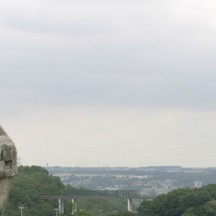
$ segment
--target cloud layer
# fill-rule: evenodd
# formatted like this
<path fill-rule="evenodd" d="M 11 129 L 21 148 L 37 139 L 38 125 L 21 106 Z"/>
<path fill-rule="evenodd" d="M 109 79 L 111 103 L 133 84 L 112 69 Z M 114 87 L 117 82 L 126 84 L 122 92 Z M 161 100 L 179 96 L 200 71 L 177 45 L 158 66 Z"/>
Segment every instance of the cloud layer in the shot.
<path fill-rule="evenodd" d="M 216 7 L 214 1 L 168 1 L 163 1 L 75 1 L 23 1 L 19 2 L 13 1 L 5 2 L 0 10 L 1 48 L 1 75 L 2 79 L 1 91 L 6 93 L 9 102 L 19 99 L 23 103 L 33 103 L 32 97 L 36 103 L 77 103 L 105 104 L 116 105 L 165 107 L 174 106 L 211 109 L 215 109 L 216 103 L 212 95 L 215 90 L 215 69 L 214 55 L 216 47 L 215 37 L 216 33 L 215 11 Z"/>
<path fill-rule="evenodd" d="M 90 146 L 95 149 L 104 143 L 111 148 L 117 145 L 121 150 L 123 142 L 128 147 L 132 145 L 132 140 L 136 140 L 138 150 L 140 145 L 151 146 L 156 150 L 160 144 L 165 150 L 169 135 L 168 131 L 172 131 L 173 145 L 180 146 L 180 142 L 185 144 L 182 148 L 178 147 L 174 152 L 167 150 L 166 154 L 176 154 L 180 148 L 181 156 L 169 160 L 165 160 L 167 164 L 180 164 L 182 155 L 186 150 L 186 146 L 197 144 L 201 150 L 197 152 L 198 156 L 206 147 L 201 145 L 205 140 L 212 147 L 212 127 L 215 123 L 214 113 L 216 108 L 216 100 L 214 96 L 216 89 L 215 57 L 216 45 L 216 3 L 212 0 L 194 0 L 188 1 L 184 0 L 142 1 L 137 0 L 115 1 L 82 0 L 62 1 L 53 0 L 39 1 L 32 0 L 8 1 L 3 0 L 1 5 L 0 12 L 0 58 L 1 72 L 0 87 L 1 113 L 2 123 L 15 133 L 17 125 L 12 119 L 16 120 L 21 126 L 16 137 L 20 143 L 24 142 L 22 149 L 28 149 L 23 130 L 30 134 L 42 123 L 44 128 L 48 128 L 62 116 L 62 121 L 66 123 L 62 130 L 67 132 L 65 142 L 81 142 L 75 146 L 76 151 L 80 151 L 87 146 L 85 136 L 92 140 Z M 110 116 L 110 121 L 106 129 L 109 133 L 103 133 L 99 126 L 107 123 L 107 119 L 96 121 L 102 117 L 97 112 L 89 113 L 85 119 L 95 117 L 82 124 L 82 114 L 78 119 L 79 130 L 72 127 L 78 134 L 84 130 L 83 136 L 71 140 L 68 128 L 73 120 L 73 111 L 80 107 L 84 115 L 93 107 Z M 161 136 L 161 127 L 151 128 L 148 122 L 148 114 L 153 118 L 157 118 L 154 122 L 167 128 L 163 138 L 156 141 L 143 137 L 141 131 L 146 131 L 149 136 Z M 199 137 L 191 139 L 184 132 L 184 128 L 188 125 L 195 128 L 187 128 L 194 137 L 202 131 L 205 138 L 200 141 Z M 170 126 L 167 111 L 171 113 L 173 120 L 182 116 L 181 124 L 177 120 Z M 115 128 L 115 120 L 119 113 L 124 113 L 119 126 Z M 47 146 L 58 145 L 57 141 L 47 139 Z M 53 120 L 44 117 L 49 114 L 48 108 L 53 114 Z M 87 126 L 92 127 L 92 137 L 88 136 Z M 149 164 L 158 164 L 159 160 L 148 160 Z M 211 121 L 206 121 L 206 116 L 214 116 Z M 47 130 L 47 137 L 52 136 L 52 130 Z M 130 123 L 131 114 L 137 121 Z M 131 139 L 126 138 L 123 134 L 131 134 Z M 23 152 L 26 158 L 31 152 Z M 162 124 L 159 115 L 164 116 Z M 64 115 L 65 107 L 69 115 Z M 211 165 L 211 160 L 204 164 Z M 21 116 L 25 123 L 19 120 Z M 210 128 L 208 133 L 204 128 Z M 136 163 L 134 158 L 130 163 Z M 35 142 L 40 143 L 39 137 Z M 135 130 L 140 131 L 137 136 Z M 108 159 L 103 162 L 109 164 Z M 126 128 L 127 123 L 131 125 Z M 201 126 L 194 127 L 197 124 Z"/>

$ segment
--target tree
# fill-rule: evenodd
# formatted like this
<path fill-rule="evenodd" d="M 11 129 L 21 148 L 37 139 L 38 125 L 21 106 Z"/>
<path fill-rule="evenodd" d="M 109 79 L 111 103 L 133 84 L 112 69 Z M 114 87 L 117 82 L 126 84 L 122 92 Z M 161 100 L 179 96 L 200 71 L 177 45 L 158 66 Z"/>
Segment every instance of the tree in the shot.
<path fill-rule="evenodd" d="M 161 195 L 157 197 L 151 201 L 143 201 L 138 209 L 140 215 L 147 216 L 194 216 L 211 216 L 216 215 L 216 185 L 209 185 L 199 189 L 183 189 L 175 190 L 165 195 Z"/>

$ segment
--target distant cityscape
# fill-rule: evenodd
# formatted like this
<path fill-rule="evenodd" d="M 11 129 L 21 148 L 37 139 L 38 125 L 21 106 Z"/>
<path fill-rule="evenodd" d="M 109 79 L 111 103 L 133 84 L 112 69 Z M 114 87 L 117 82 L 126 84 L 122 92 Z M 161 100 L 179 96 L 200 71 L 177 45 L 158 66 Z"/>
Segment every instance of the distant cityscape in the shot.
<path fill-rule="evenodd" d="M 216 168 L 185 168 L 178 166 L 152 166 L 150 167 L 129 168 L 127 167 L 94 167 L 90 168 L 80 167 L 45 167 L 52 175 L 60 177 L 61 181 L 65 184 L 69 184 L 75 187 L 82 188 L 97 190 L 140 190 L 144 194 L 150 196 L 155 196 L 166 193 L 175 189 L 184 188 L 199 188 L 205 185 L 210 184 L 216 184 Z"/>

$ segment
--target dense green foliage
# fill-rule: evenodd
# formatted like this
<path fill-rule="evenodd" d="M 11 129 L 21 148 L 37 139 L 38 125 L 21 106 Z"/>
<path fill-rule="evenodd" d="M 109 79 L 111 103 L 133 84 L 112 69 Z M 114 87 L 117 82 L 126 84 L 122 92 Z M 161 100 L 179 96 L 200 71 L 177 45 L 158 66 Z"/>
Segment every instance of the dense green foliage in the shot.
<path fill-rule="evenodd" d="M 50 201 L 41 199 L 41 196 L 48 195 L 69 195 L 74 190 L 78 190 L 69 185 L 65 186 L 58 177 L 55 177 L 49 174 L 48 171 L 40 167 L 35 166 L 31 167 L 19 167 L 19 173 L 13 180 L 13 184 L 4 216 L 20 216 L 19 206 L 24 206 L 24 216 L 54 216 L 55 212 L 54 209 L 58 207 L 57 200 L 52 200 Z M 181 189 L 173 191 L 165 195 L 161 195 L 150 201 L 147 200 L 143 201 L 138 209 L 139 216 L 216 216 L 216 185 L 209 185 L 198 189 Z M 100 210 L 103 215 L 132 216 L 134 214 L 126 212 L 126 200 L 113 199 L 111 200 L 104 200 L 78 200 L 79 215 L 83 216 L 100 215 Z M 65 215 L 71 215 L 71 202 L 65 202 Z"/>
<path fill-rule="evenodd" d="M 31 167 L 19 167 L 19 174 L 15 177 L 13 181 L 13 185 L 9 196 L 9 200 L 6 207 L 5 216 L 16 216 L 20 215 L 19 206 L 23 206 L 25 207 L 24 211 L 25 215 L 29 215 L 34 216 L 38 215 L 45 216 L 53 216 L 54 210 L 57 206 L 57 204 L 53 202 L 47 202 L 46 200 L 42 200 L 39 196 L 48 195 L 58 195 L 64 193 L 64 186 L 61 182 L 57 177 L 50 176 L 46 170 L 40 167 L 35 166 Z"/>
<path fill-rule="evenodd" d="M 135 216 L 136 214 L 131 212 L 125 211 L 121 212 L 116 212 L 108 216 Z"/>
<path fill-rule="evenodd" d="M 161 195 L 157 197 L 151 201 L 143 201 L 138 209 L 140 216 L 216 216 L 216 185 L 209 185 L 198 189 L 181 189 L 173 191 L 165 195 Z"/>
<path fill-rule="evenodd" d="M 19 167 L 19 172 L 17 176 L 13 179 L 13 183 L 6 208 L 5 216 L 20 216 L 20 212 L 19 207 L 24 206 L 25 208 L 23 212 L 25 216 L 54 216 L 55 214 L 54 208 L 58 208 L 57 200 L 52 200 L 50 201 L 41 199 L 41 196 L 48 195 L 56 196 L 61 195 L 70 195 L 72 191 L 79 190 L 69 185 L 65 186 L 60 180 L 59 177 L 55 177 L 49 174 L 47 170 L 37 166 L 28 167 L 24 166 Z M 116 209 L 120 212 L 126 209 L 126 200 L 121 200 L 117 199 L 111 200 L 93 200 L 78 200 L 78 208 L 83 211 L 79 211 L 79 215 L 87 216 L 92 215 L 99 215 L 99 210 L 103 210 L 103 215 L 110 214 Z M 65 203 L 65 209 L 66 215 L 71 215 L 71 210 L 72 206 L 70 200 Z"/>

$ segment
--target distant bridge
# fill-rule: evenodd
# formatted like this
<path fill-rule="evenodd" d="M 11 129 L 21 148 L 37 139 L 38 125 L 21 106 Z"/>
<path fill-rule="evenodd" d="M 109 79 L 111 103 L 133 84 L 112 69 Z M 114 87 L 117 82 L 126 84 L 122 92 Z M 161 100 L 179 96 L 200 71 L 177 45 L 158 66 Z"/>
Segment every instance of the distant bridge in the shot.
<path fill-rule="evenodd" d="M 148 199 L 151 197 L 147 197 L 141 194 L 141 191 L 137 190 L 74 190 L 70 195 L 62 196 L 41 196 L 42 199 L 50 200 L 57 199 L 59 208 L 58 209 L 60 215 L 64 214 L 64 201 L 67 200 L 71 200 L 73 205 L 72 214 L 73 215 L 75 215 L 77 211 L 77 200 L 80 199 L 102 199 L 100 198 L 107 199 L 116 198 L 127 199 L 128 201 L 128 211 L 132 213 L 132 200 L 135 199 Z"/>
<path fill-rule="evenodd" d="M 145 195 L 141 195 L 141 191 L 135 190 L 74 190 L 70 195 L 62 196 L 43 196 L 40 198 L 47 199 L 54 199 L 59 198 L 67 200 L 68 199 L 84 199 L 95 198 L 93 199 L 100 198 L 114 198 L 112 197 L 119 198 L 138 199 L 142 199 L 147 198 L 143 196 Z"/>

